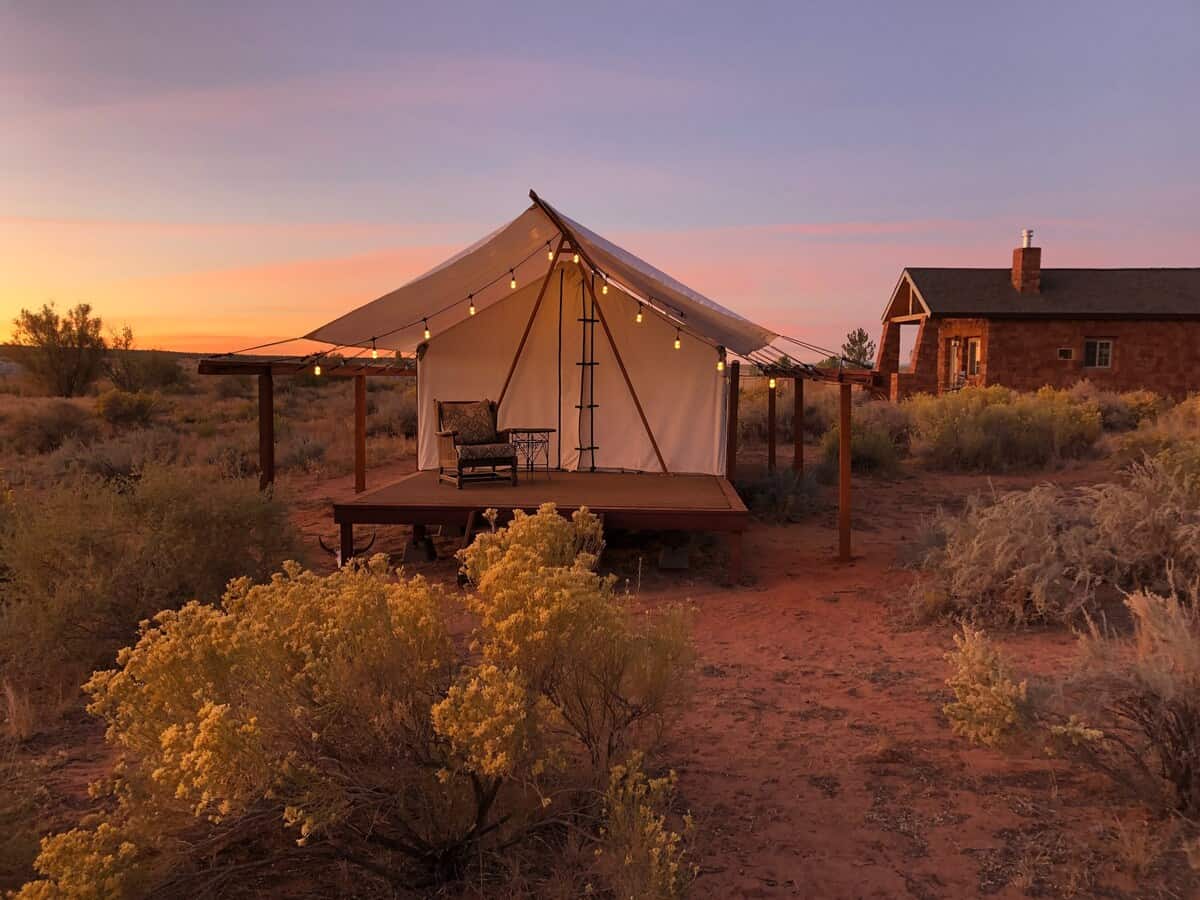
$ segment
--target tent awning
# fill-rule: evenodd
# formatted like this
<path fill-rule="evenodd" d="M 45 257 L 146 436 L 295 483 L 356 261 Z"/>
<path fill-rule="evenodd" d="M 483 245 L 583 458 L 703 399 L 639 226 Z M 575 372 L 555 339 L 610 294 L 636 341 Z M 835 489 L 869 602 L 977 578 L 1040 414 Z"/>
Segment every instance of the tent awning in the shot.
<path fill-rule="evenodd" d="M 468 317 L 471 302 L 479 310 L 509 297 L 511 277 L 523 285 L 544 276 L 550 264 L 546 251 L 555 247 L 563 232 L 555 218 L 569 231 L 568 244 L 581 251 L 616 285 L 627 289 L 680 322 L 690 332 L 744 356 L 770 343 L 777 334 L 748 320 L 695 291 L 646 262 L 550 207 L 530 192 L 536 202 L 516 218 L 415 280 L 310 332 L 304 337 L 340 346 L 377 347 L 381 349 L 411 351 L 423 340 L 426 325 L 437 334 Z"/>

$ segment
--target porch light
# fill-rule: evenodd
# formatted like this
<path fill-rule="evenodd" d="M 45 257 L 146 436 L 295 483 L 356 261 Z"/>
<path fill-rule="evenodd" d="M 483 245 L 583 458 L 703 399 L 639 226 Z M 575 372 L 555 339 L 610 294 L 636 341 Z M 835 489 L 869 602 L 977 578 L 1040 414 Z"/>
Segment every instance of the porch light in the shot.
<path fill-rule="evenodd" d="M 424 324 L 424 330 L 423 335 L 425 340 L 429 340 L 431 336 L 431 332 L 428 325 L 427 319 L 423 320 Z"/>
<path fill-rule="evenodd" d="M 469 306 L 468 311 L 470 316 L 474 316 L 477 312 L 476 307 L 473 301 L 473 295 L 469 295 Z"/>
<path fill-rule="evenodd" d="M 515 276 L 515 270 L 510 270 L 510 288 L 515 290 L 517 286 L 517 282 Z"/>
<path fill-rule="evenodd" d="M 638 304 L 638 309 L 635 318 L 635 322 L 640 325 L 643 321 L 643 313 L 642 304 L 640 301 Z"/>
<path fill-rule="evenodd" d="M 681 340 L 680 331 L 677 327 L 677 333 L 674 342 L 674 350 L 681 350 Z"/>

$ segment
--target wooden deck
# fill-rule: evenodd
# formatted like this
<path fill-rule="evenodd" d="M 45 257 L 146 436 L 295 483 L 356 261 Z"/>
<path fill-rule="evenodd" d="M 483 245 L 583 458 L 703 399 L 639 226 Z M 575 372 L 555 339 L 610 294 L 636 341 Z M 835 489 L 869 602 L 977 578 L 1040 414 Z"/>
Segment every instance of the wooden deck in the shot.
<path fill-rule="evenodd" d="M 421 471 L 334 505 L 334 520 L 340 527 L 343 559 L 353 553 L 353 526 L 401 524 L 414 525 L 414 537 L 419 537 L 428 525 L 466 526 L 490 507 L 506 512 L 516 509 L 532 511 L 545 502 L 555 502 L 560 511 L 572 511 L 584 505 L 602 517 L 606 527 L 639 530 L 719 531 L 731 533 L 731 568 L 740 570 L 740 537 L 750 518 L 746 507 L 726 478 L 710 475 L 670 475 L 602 472 L 521 472 L 515 488 L 506 481 L 465 484 L 461 490 L 449 484 L 439 483 L 436 471 Z"/>

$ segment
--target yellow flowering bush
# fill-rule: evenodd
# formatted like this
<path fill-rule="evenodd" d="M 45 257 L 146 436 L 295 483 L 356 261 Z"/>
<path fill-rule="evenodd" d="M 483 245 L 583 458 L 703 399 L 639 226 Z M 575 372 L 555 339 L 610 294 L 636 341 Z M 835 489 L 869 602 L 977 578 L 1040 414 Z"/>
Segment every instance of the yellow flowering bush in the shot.
<path fill-rule="evenodd" d="M 119 652 L 116 668 L 96 673 L 85 687 L 120 760 L 111 778 L 95 787 L 108 812 L 72 831 L 46 839 L 36 865 L 41 878 L 24 886 L 20 898 L 83 898 L 219 892 L 229 874 L 287 859 L 290 872 L 311 859 L 309 878 L 320 879 L 334 861 L 396 886 L 411 886 L 414 875 L 433 882 L 459 878 L 488 852 L 512 851 L 524 837 L 566 816 L 594 822 L 608 769 L 656 735 L 682 700 L 691 656 L 685 611 L 640 612 L 594 569 L 602 538 L 598 520 L 583 510 L 568 521 L 549 506 L 481 537 L 462 557 L 474 589 L 463 601 L 477 619 L 465 647 L 447 625 L 453 598 L 421 577 L 406 578 L 390 570 L 381 555 L 322 577 L 289 562 L 264 585 L 245 578 L 232 581 L 219 607 L 194 602 L 143 621 L 137 643 Z M 635 852 L 673 872 L 681 857 L 679 839 L 642 807 L 610 836 L 648 827 Z M 622 781 L 623 798 L 653 808 L 667 789 L 636 774 Z M 676 883 L 660 872 L 656 884 Z"/>

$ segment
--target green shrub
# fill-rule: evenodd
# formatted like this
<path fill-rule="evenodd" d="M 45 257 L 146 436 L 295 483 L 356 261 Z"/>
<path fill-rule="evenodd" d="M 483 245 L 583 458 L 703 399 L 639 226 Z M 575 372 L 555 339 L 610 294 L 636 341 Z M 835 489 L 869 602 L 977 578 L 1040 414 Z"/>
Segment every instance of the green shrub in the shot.
<path fill-rule="evenodd" d="M 1195 446 L 1200 440 L 1200 394 L 1190 397 L 1155 417 L 1143 420 L 1136 430 L 1120 436 L 1117 441 L 1118 456 L 1126 461 L 1134 461 L 1167 449 L 1184 449 Z"/>
<path fill-rule="evenodd" d="M 1087 379 L 1082 379 L 1065 392 L 1072 403 L 1094 405 L 1100 412 L 1103 430 L 1121 432 L 1136 428 L 1142 421 L 1151 421 L 1169 406 L 1169 400 L 1149 390 L 1137 390 L 1120 393 L 1099 388 Z"/>
<path fill-rule="evenodd" d="M 281 449 L 279 463 L 282 470 L 299 470 L 312 474 L 320 471 L 327 454 L 327 443 L 308 435 L 300 435 L 288 441 Z"/>
<path fill-rule="evenodd" d="M 38 313 L 23 309 L 14 323 L 12 355 L 53 395 L 68 398 L 83 394 L 100 374 L 106 351 L 101 319 L 91 315 L 91 305 L 79 304 L 60 317 L 53 305 L 47 304 Z"/>
<path fill-rule="evenodd" d="M 851 463 L 853 471 L 884 474 L 894 473 L 901 457 L 907 453 L 910 428 L 909 417 L 905 409 L 885 401 L 869 401 L 856 405 L 852 411 L 851 428 Z M 821 447 L 825 471 L 831 475 L 836 473 L 839 462 L 840 425 L 834 424 L 822 438 Z"/>
<path fill-rule="evenodd" d="M 96 403 L 97 412 L 102 419 L 114 427 L 147 427 L 152 423 L 160 408 L 160 399 L 157 395 L 142 392 L 132 393 L 123 390 L 116 389 L 105 392 L 98 397 Z"/>
<path fill-rule="evenodd" d="M 954 669 L 946 683 L 955 694 L 955 700 L 943 707 L 953 731 L 973 742 L 989 746 L 998 746 L 1024 726 L 1026 719 L 1027 685 L 1025 681 L 1017 683 L 1010 678 L 1007 668 L 998 651 L 983 632 L 964 624 L 960 634 L 954 635 L 955 649 L 945 656 Z"/>
<path fill-rule="evenodd" d="M 14 451 L 21 454 L 43 454 L 55 451 L 69 441 L 86 444 L 96 437 L 98 430 L 96 418 L 86 409 L 65 399 L 46 402 L 35 401 L 28 407 L 20 410 L 7 420 L 5 430 L 7 442 Z"/>
<path fill-rule="evenodd" d="M 263 578 L 297 550 L 297 540 L 284 504 L 249 481 L 219 480 L 193 468 L 148 467 L 136 481 L 78 477 L 39 493 L 19 491 L 12 496 L 0 524 L 0 566 L 6 577 L 0 584 L 0 672 L 16 681 L 50 685 L 69 682 L 96 665 L 111 661 L 113 652 L 132 635 L 138 622 L 161 609 L 175 607 L 191 599 L 215 600 L 230 579 L 246 575 Z"/>
<path fill-rule="evenodd" d="M 250 396 L 254 386 L 251 376 L 247 375 L 222 375 L 210 380 L 214 381 L 214 391 L 218 398 L 224 399 L 243 398 Z"/>
<path fill-rule="evenodd" d="M 1002 471 L 1010 469 L 1042 467 L 1087 454 L 1101 435 L 1101 414 L 1093 403 L 1074 403 L 1065 392 L 1045 389 L 1033 394 L 1019 394 L 999 386 L 971 388 L 939 396 L 917 395 L 903 402 L 912 419 L 912 452 L 934 468 L 953 470 Z"/>
<path fill-rule="evenodd" d="M 50 457 L 51 470 L 55 478 L 68 478 L 80 474 L 96 476 L 106 479 L 135 479 L 147 465 L 169 465 L 184 462 L 185 455 L 178 433 L 167 426 L 142 430 L 135 434 L 125 433 L 89 444 L 69 441 Z"/>
<path fill-rule="evenodd" d="M 415 390 L 410 388 L 375 392 L 371 397 L 368 408 L 367 430 L 369 436 L 385 435 L 409 438 L 415 438 L 417 433 L 417 406 Z"/>
<path fill-rule="evenodd" d="M 807 474 L 802 476 L 790 469 L 781 469 L 773 473 L 765 473 L 757 477 L 739 479 L 736 484 L 736 490 L 752 513 L 766 520 L 779 523 L 799 521 L 812 513 L 817 505 L 817 487 L 814 478 Z"/>
<path fill-rule="evenodd" d="M 177 391 L 187 387 L 189 383 L 187 376 L 173 355 L 159 351 L 133 350 L 134 340 L 132 330 L 127 326 L 119 333 L 113 334 L 110 339 L 106 368 L 110 379 L 116 389 L 130 393 L 149 391 Z"/>

